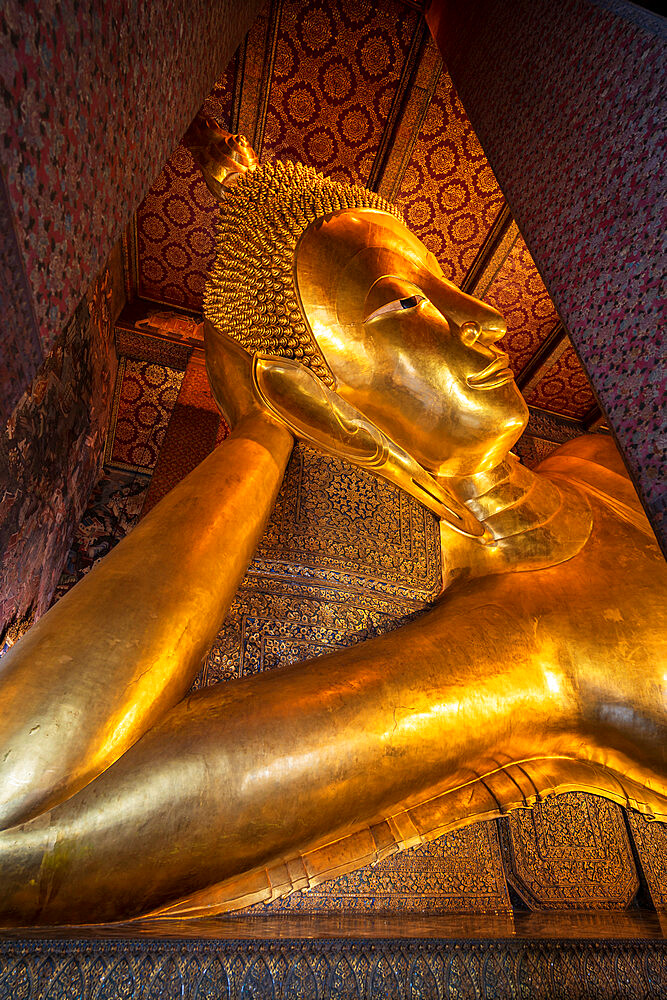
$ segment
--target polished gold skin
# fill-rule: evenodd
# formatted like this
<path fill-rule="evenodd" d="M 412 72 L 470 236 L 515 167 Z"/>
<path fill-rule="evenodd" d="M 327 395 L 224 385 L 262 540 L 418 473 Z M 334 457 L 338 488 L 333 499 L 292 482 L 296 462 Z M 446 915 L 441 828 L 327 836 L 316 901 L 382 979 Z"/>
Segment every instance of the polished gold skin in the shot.
<path fill-rule="evenodd" d="M 286 424 L 294 434 L 326 454 L 342 458 L 395 484 L 414 496 L 457 531 L 469 536 L 490 539 L 479 522 L 454 495 L 428 473 L 409 452 L 397 445 L 360 411 L 346 402 L 342 396 L 332 391 L 304 366 L 286 359 L 256 355 L 253 362 L 253 386 L 257 400 L 271 413 Z"/>
<path fill-rule="evenodd" d="M 499 313 L 455 290 L 420 243 L 387 212 L 355 208 L 335 211 L 306 229 L 295 252 L 294 279 L 302 314 L 332 376 L 327 385 L 295 362 L 269 354 L 254 358 L 209 323 L 206 329 L 207 363 L 214 393 L 236 429 L 233 436 L 154 509 L 131 535 L 18 643 L 2 679 L 15 693 L 4 749 L 7 827 L 0 835 L 0 917 L 5 923 L 96 922 L 154 913 L 195 915 L 224 911 L 309 885 L 476 819 L 487 818 L 559 789 L 592 791 L 667 819 L 665 683 L 665 564 L 610 440 L 583 438 L 564 447 L 533 474 L 507 453 L 524 425 L 526 412 L 497 343 L 505 330 Z M 294 433 L 392 478 L 407 468 L 443 502 L 443 597 L 423 616 L 398 631 L 320 659 L 202 691 L 176 704 L 218 626 L 271 508 Z M 59 754 L 52 732 L 66 739 Z"/>
<path fill-rule="evenodd" d="M 387 213 L 364 210 L 336 212 L 307 229 L 296 250 L 296 275 L 301 301 L 312 331 L 333 374 L 339 394 L 385 432 L 397 444 L 406 447 L 422 467 L 441 480 L 488 470 L 500 462 L 525 428 L 528 412 L 511 375 L 508 356 L 496 345 L 506 332 L 505 320 L 494 308 L 465 294 L 444 278 L 435 257 L 399 220 Z"/>
<path fill-rule="evenodd" d="M 268 519 L 292 446 L 292 435 L 251 405 L 222 450 L 216 451 L 170 493 L 140 525 L 85 577 L 85 585 L 73 588 L 0 660 L 0 826 L 7 827 L 28 820 L 75 793 L 108 767 L 187 692 L 225 616 Z"/>

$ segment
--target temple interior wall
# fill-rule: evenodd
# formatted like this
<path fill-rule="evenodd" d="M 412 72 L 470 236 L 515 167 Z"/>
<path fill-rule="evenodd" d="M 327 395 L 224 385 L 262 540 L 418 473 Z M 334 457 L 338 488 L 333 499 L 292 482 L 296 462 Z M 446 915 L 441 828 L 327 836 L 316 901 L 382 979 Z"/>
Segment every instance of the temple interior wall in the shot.
<path fill-rule="evenodd" d="M 121 60 L 101 42 L 113 31 L 113 5 L 83 68 L 78 63 L 88 7 L 76 2 L 61 6 L 62 23 L 47 31 L 35 5 L 10 4 L 0 16 L 0 33 L 6 42 L 27 23 L 41 61 L 43 90 L 23 101 L 16 66 L 2 63 L 5 99 L 21 105 L 22 129 L 10 128 L 2 159 L 0 203 L 9 234 L 0 263 L 6 278 L 1 300 L 7 321 L 3 337 L 1 471 L 8 476 L 0 508 L 0 649 L 12 643 L 30 623 L 60 597 L 228 432 L 213 403 L 196 347 L 196 320 L 183 315 L 184 332 L 168 340 L 146 339 L 145 329 L 122 318 L 129 278 L 117 239 L 244 32 L 225 5 L 194 4 L 186 36 L 174 35 L 176 4 L 149 5 Z M 654 279 L 648 265 L 658 238 L 654 218 L 645 212 L 655 181 L 655 120 L 628 112 L 628 105 L 653 102 L 658 60 L 647 24 L 630 25 L 631 51 L 611 87 L 604 47 L 620 28 L 618 13 L 571 0 L 557 22 L 539 19 L 549 5 L 536 4 L 514 25 L 485 5 L 487 29 L 465 46 L 478 57 L 467 65 L 445 49 L 455 80 L 523 231 L 570 331 L 657 527 L 664 513 L 657 477 Z M 425 511 L 374 479 L 297 446 L 272 520 L 231 612 L 195 682 L 195 688 L 308 658 L 385 631 L 416 615 L 437 592 L 438 539 Z M 254 908 L 251 915 L 513 913 L 667 911 L 667 828 L 594 796 L 571 792 L 492 822 L 472 826 L 305 893 Z M 534 51 L 530 38 L 562 32 L 571 40 L 583 26 L 595 22 L 597 76 L 586 77 L 598 119 L 619 118 L 614 150 L 602 141 L 591 161 L 591 132 L 578 120 L 579 141 L 561 177 L 554 177 L 536 142 L 542 135 L 516 88 L 533 93 Z M 530 466 L 584 427 L 533 408 L 528 430 L 516 448 Z M 584 254 L 593 197 L 611 176 L 617 201 L 629 195 L 621 229 L 600 224 Z M 573 239 L 553 238 L 548 207 L 553 197 L 569 204 Z M 556 73 L 545 46 L 538 72 L 556 74 L 574 94 L 575 53 Z M 61 92 L 53 80 L 75 73 L 87 86 Z M 514 132 L 504 129 L 518 101 L 525 108 Z M 493 117 L 480 97 L 490 93 L 504 110 Z M 541 171 L 555 186 L 547 198 L 535 178 Z M 451 10 L 464 37 L 472 31 L 464 14 Z M 126 67 L 121 77 L 110 72 L 111 56 Z M 640 75 L 631 56 L 647 51 Z M 156 72 L 137 76 L 136 66 L 148 62 Z M 237 5 L 249 23 L 256 5 Z M 114 108 L 114 129 L 98 124 Z M 152 416 L 143 423 L 135 416 L 143 405 Z M 80 159 L 62 161 L 69 146 Z M 643 137 L 638 165 L 635 138 Z"/>
<path fill-rule="evenodd" d="M 6 419 L 40 367 L 135 210 L 238 45 L 257 11 L 259 0 L 240 3 L 194 0 L 185 6 L 172 0 L 130 5 L 120 0 L 102 4 L 78 0 L 50 3 L 9 1 L 0 12 L 0 128 L 4 137 L 0 153 L 0 215 L 3 225 L 0 265 L 2 277 L 3 333 L 0 358 L 2 381 L 0 416 Z"/>

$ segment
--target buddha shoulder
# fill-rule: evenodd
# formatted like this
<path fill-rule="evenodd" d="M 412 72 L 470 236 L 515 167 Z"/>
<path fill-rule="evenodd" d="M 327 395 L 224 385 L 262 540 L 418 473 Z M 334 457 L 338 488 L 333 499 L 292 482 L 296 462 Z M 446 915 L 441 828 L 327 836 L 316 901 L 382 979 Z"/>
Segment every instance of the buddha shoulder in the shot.
<path fill-rule="evenodd" d="M 644 535 L 656 555 L 660 557 L 654 534 L 613 439 L 607 435 L 585 435 L 564 444 L 537 466 L 536 472 L 558 482 L 567 482 L 585 493 L 594 510 L 598 511 L 597 523 L 614 518 Z"/>

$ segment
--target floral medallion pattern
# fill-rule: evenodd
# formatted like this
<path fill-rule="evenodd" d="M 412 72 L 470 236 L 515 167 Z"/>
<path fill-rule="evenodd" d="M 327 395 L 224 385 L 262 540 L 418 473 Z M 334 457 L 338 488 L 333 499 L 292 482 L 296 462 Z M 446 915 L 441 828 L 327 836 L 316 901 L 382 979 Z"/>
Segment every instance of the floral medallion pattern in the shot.
<path fill-rule="evenodd" d="M 200 311 L 206 275 L 213 259 L 216 212 L 216 201 L 210 193 L 188 150 L 179 143 L 137 211 L 137 238 L 139 295 L 150 300 L 169 303 Z M 204 105 L 204 111 L 228 127 L 236 62 L 233 59 L 229 67 L 215 85 Z"/>
<path fill-rule="evenodd" d="M 551 367 L 547 370 L 534 388 L 524 393 L 527 402 L 531 405 L 578 419 L 582 419 L 596 404 L 596 398 L 572 344 L 568 343 L 567 347 Z"/>
<path fill-rule="evenodd" d="M 504 262 L 499 269 L 484 295 L 485 300 L 498 309 L 506 319 L 508 331 L 502 345 L 509 355 L 511 365 L 515 375 L 519 375 L 557 323 L 558 316 L 535 265 L 521 236 L 519 236 Z"/>
<path fill-rule="evenodd" d="M 418 21 L 418 14 L 394 0 L 378 5 L 365 0 L 286 0 L 282 9 L 264 138 L 263 156 L 304 162 L 337 180 L 365 185 L 369 176 L 388 114 Z"/>
<path fill-rule="evenodd" d="M 155 363 L 125 359 L 121 359 L 115 394 L 114 409 L 107 453 L 112 463 L 136 470 L 150 470 L 154 468 L 183 379 L 183 373 Z"/>
<path fill-rule="evenodd" d="M 457 95 L 449 75 L 444 67 L 437 88 L 418 137 L 397 200 L 404 213 L 408 225 L 436 256 L 447 278 L 458 285 L 463 281 L 504 202 L 500 189 Z"/>

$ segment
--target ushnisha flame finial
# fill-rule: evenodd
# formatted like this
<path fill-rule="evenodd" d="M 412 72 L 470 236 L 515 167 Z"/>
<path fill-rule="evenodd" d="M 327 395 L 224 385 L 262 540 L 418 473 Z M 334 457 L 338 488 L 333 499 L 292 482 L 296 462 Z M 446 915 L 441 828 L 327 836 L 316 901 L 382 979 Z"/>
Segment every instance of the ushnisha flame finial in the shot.
<path fill-rule="evenodd" d="M 245 136 L 229 134 L 214 118 L 205 116 L 200 111 L 190 125 L 183 139 L 184 145 L 189 149 L 202 172 L 208 188 L 217 199 L 224 197 L 225 189 L 246 171 L 254 170 L 260 162 Z"/>

